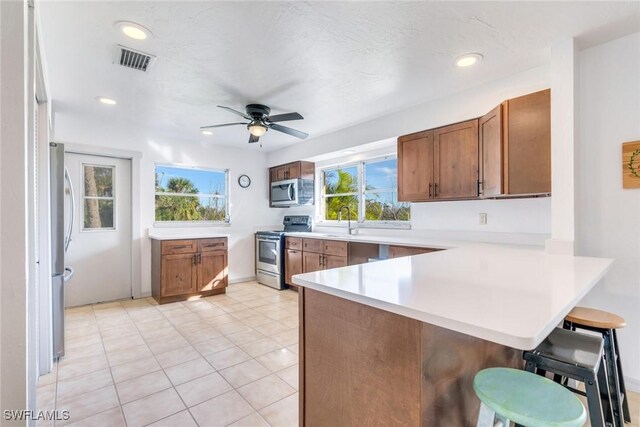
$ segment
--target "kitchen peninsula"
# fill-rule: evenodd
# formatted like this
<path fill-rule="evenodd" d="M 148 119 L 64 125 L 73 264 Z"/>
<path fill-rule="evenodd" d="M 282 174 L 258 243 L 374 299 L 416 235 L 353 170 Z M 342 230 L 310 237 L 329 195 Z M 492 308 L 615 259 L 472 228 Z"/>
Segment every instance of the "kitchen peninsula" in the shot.
<path fill-rule="evenodd" d="M 501 366 L 520 368 L 522 351 L 536 347 L 578 302 L 603 277 L 613 260 L 548 254 L 543 251 L 485 244 L 468 244 L 460 247 L 420 255 L 320 271 L 293 276 L 293 282 L 300 286 L 300 426 L 364 425 L 433 426 L 471 426 L 476 424 L 479 402 L 473 393 L 472 382 L 475 373 L 486 367 Z"/>

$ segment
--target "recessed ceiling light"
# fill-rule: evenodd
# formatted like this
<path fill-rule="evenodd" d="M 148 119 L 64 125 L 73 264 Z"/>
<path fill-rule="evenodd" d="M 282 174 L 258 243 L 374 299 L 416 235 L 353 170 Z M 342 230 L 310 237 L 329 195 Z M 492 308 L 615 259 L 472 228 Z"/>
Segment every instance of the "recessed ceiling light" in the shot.
<path fill-rule="evenodd" d="M 200 132 L 204 135 L 208 135 L 207 136 L 213 135 L 213 132 L 211 131 L 204 130 Z"/>
<path fill-rule="evenodd" d="M 354 150 L 345 150 L 341 153 L 347 155 L 356 153 L 356 151 Z"/>
<path fill-rule="evenodd" d="M 466 67 L 471 66 L 483 60 L 483 55 L 482 55 L 478 53 L 470 53 L 459 57 L 455 60 L 455 64 L 459 67 Z"/>
<path fill-rule="evenodd" d="M 105 97 L 97 97 L 96 99 L 103 104 L 110 105 L 115 105 L 118 103 L 113 99 Z"/>
<path fill-rule="evenodd" d="M 114 24 L 123 34 L 133 39 L 138 40 L 143 40 L 147 38 L 152 35 L 151 31 L 139 24 L 127 21 L 119 21 Z"/>

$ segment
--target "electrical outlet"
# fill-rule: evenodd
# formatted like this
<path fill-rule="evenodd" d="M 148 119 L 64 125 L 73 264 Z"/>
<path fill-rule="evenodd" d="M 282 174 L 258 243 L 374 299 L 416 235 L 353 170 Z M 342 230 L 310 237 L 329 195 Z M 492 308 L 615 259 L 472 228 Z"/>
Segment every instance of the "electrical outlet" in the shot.
<path fill-rule="evenodd" d="M 479 221 L 480 225 L 486 225 L 487 223 L 487 214 L 485 213 L 480 213 L 479 216 Z"/>

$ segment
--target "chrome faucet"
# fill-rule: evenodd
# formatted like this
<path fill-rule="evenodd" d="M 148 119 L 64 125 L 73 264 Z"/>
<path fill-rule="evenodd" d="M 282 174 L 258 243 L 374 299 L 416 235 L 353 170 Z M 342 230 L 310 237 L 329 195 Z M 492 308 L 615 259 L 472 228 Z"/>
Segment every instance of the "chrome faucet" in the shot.
<path fill-rule="evenodd" d="M 339 208 L 338 217 L 338 221 L 341 221 L 342 210 L 345 209 L 347 210 L 348 216 L 348 234 L 351 235 L 352 233 L 351 222 L 350 217 L 351 219 L 351 212 L 349 206 L 345 205 L 344 205 Z"/>

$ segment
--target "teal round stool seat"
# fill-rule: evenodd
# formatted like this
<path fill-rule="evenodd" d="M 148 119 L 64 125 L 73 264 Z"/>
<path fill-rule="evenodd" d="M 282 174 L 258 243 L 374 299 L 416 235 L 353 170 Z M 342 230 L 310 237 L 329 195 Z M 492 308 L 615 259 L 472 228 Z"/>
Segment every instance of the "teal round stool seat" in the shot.
<path fill-rule="evenodd" d="M 571 392 L 560 385 L 542 376 L 519 370 L 507 368 L 488 368 L 477 373 L 474 379 L 473 386 L 476 394 L 484 406 L 488 407 L 493 417 L 506 421 L 507 425 L 509 420 L 521 425 L 529 427 L 580 427 L 585 424 L 587 416 L 585 408 L 578 398 Z M 487 419 L 486 408 L 481 408 L 481 414 L 478 425 L 479 427 L 482 418 Z M 485 424 L 493 426 L 493 422 Z"/>

